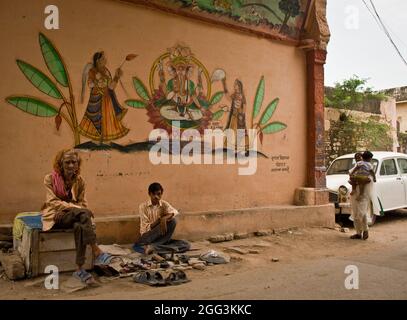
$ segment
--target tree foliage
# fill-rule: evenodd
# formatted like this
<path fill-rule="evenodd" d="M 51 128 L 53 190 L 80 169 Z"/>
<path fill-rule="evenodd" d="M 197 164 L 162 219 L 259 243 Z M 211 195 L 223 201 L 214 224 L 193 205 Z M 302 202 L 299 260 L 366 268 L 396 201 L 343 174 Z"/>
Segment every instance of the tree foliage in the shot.
<path fill-rule="evenodd" d="M 358 76 L 354 75 L 352 78 L 346 79 L 341 82 L 337 82 L 332 90 L 327 90 L 325 97 L 325 106 L 330 107 L 344 109 L 354 109 L 356 105 L 361 104 L 368 100 L 384 100 L 386 96 L 382 93 L 374 91 L 372 88 L 367 86 L 368 79 L 359 78 Z"/>

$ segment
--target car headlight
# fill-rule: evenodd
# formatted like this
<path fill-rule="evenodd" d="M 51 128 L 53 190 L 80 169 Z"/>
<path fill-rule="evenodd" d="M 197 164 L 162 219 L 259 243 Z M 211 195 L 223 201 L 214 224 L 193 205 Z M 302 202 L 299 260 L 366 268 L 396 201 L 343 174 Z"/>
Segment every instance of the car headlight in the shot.
<path fill-rule="evenodd" d="M 340 195 L 345 196 L 347 195 L 348 191 L 347 187 L 343 186 L 340 186 L 338 190 Z"/>
<path fill-rule="evenodd" d="M 348 201 L 347 196 L 348 191 L 347 187 L 343 186 L 340 186 L 338 190 L 339 196 L 339 202 L 346 203 Z"/>

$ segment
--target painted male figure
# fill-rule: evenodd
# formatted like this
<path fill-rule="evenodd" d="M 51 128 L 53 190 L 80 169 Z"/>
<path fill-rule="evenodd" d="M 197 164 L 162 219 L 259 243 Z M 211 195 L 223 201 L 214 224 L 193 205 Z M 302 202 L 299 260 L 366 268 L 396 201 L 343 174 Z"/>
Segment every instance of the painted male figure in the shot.
<path fill-rule="evenodd" d="M 158 183 L 152 183 L 148 189 L 150 199 L 140 205 L 139 209 L 140 217 L 140 238 L 134 247 L 136 251 L 138 247 L 142 246 L 144 250 L 144 253 L 148 254 L 154 251 L 154 245 L 166 244 L 170 241 L 176 226 L 176 221 L 175 217 L 180 213 L 167 202 L 161 199 L 164 191 L 162 186 Z"/>
<path fill-rule="evenodd" d="M 106 264 L 110 262 L 111 256 L 102 252 L 96 244 L 96 236 L 92 222 L 93 214 L 87 207 L 87 203 L 85 195 L 85 183 L 80 174 L 80 170 L 81 160 L 78 153 L 73 150 L 62 150 L 57 155 L 54 162 L 54 169 L 52 173 L 45 176 L 44 180 L 44 184 L 46 188 L 46 200 L 41 209 L 42 215 L 43 231 L 48 231 L 52 229 L 74 229 L 77 271 L 72 274 L 86 284 L 95 283 L 92 275 L 82 268 L 85 262 L 86 245 L 90 245 L 95 259 L 95 264 Z"/>

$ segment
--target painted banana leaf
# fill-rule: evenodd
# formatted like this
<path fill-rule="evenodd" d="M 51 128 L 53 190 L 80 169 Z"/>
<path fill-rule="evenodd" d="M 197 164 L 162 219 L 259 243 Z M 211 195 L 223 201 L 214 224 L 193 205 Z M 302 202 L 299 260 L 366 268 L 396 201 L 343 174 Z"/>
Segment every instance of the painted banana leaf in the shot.
<path fill-rule="evenodd" d="M 150 100 L 150 96 L 145 86 L 139 78 L 135 77 L 133 77 L 133 84 L 137 93 L 142 99 L 147 101 Z"/>
<path fill-rule="evenodd" d="M 39 70 L 33 66 L 21 60 L 16 60 L 18 66 L 23 73 L 26 77 L 37 89 L 51 97 L 58 99 L 62 99 L 62 95 L 54 83 L 43 73 Z"/>
<path fill-rule="evenodd" d="M 68 87 L 68 76 L 63 63 L 62 59 L 60 55 L 49 39 L 41 33 L 39 35 L 39 41 L 43 57 L 48 69 L 51 73 L 58 83 L 65 87 Z"/>
<path fill-rule="evenodd" d="M 287 126 L 286 124 L 279 122 L 273 122 L 266 125 L 266 126 L 261 129 L 261 133 L 262 132 L 266 134 L 270 134 L 273 133 L 278 132 L 285 129 Z"/>
<path fill-rule="evenodd" d="M 212 117 L 212 120 L 218 120 L 223 116 L 224 112 L 223 110 L 219 110 L 215 112 Z"/>
<path fill-rule="evenodd" d="M 11 96 L 6 98 L 6 101 L 21 110 L 35 116 L 44 117 L 52 117 L 58 115 L 57 108 L 43 101 L 36 98 L 21 96 Z"/>
<path fill-rule="evenodd" d="M 125 101 L 126 105 L 130 106 L 128 107 L 139 108 L 146 108 L 146 104 L 147 105 L 145 101 L 138 100 L 132 99 L 130 99 Z"/>
<path fill-rule="evenodd" d="M 265 85 L 264 76 L 262 76 L 258 85 L 254 102 L 253 108 L 252 119 L 256 118 L 259 113 L 263 102 L 265 90 Z"/>
<path fill-rule="evenodd" d="M 267 106 L 260 119 L 260 124 L 263 125 L 264 125 L 269 121 L 273 114 L 279 102 L 279 98 L 276 98 Z"/>
<path fill-rule="evenodd" d="M 210 101 L 210 105 L 213 105 L 219 102 L 223 97 L 224 93 L 220 91 L 221 92 L 216 92 L 212 97 Z"/>

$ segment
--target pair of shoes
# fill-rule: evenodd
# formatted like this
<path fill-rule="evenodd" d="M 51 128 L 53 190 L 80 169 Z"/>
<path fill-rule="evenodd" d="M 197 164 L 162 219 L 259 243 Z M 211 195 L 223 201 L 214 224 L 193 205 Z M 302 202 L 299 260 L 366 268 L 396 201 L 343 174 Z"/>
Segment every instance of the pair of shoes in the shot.
<path fill-rule="evenodd" d="M 362 235 L 362 239 L 365 240 L 367 240 L 369 236 L 369 235 L 368 231 L 364 231 Z"/>
<path fill-rule="evenodd" d="M 85 270 L 83 269 L 80 270 L 73 273 L 73 277 L 79 280 L 83 283 L 87 285 L 94 284 L 95 282 L 95 281 L 92 275 Z"/>
<path fill-rule="evenodd" d="M 161 274 L 162 273 L 157 272 L 147 271 L 143 271 L 138 273 L 133 276 L 133 280 L 134 282 L 148 285 L 153 286 L 165 286 L 166 282 Z"/>
<path fill-rule="evenodd" d="M 351 236 L 350 239 L 362 239 L 362 236 L 359 234 L 355 234 Z"/>

